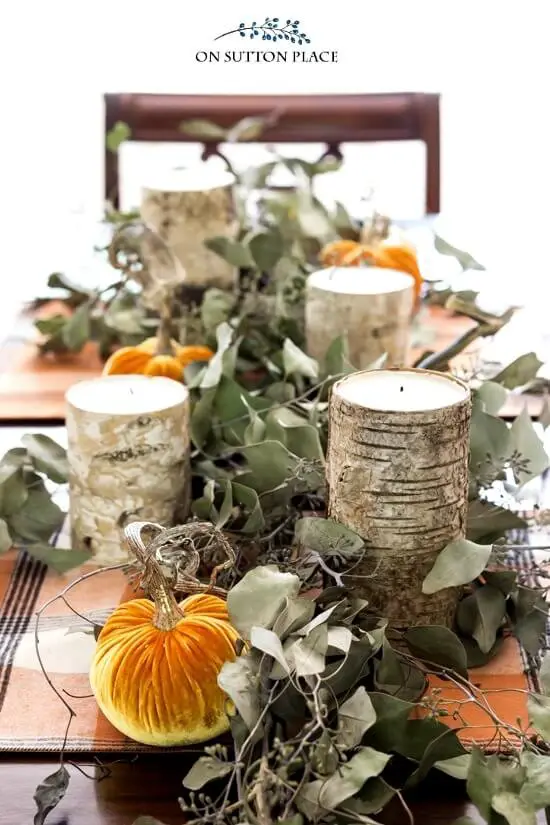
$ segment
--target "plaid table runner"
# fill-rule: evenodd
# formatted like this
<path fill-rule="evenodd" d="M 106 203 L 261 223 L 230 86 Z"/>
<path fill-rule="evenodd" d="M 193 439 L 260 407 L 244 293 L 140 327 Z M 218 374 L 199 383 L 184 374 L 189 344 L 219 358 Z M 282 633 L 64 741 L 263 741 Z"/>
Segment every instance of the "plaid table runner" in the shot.
<path fill-rule="evenodd" d="M 40 669 L 35 650 L 36 610 L 72 581 L 93 567 L 89 565 L 64 575 L 50 571 L 23 551 L 12 551 L 0 557 L 0 751 L 58 751 L 62 745 L 68 720 L 67 711 L 48 685 Z M 75 711 L 67 738 L 67 750 L 74 752 L 140 752 L 153 750 L 126 738 L 116 731 L 99 711 L 90 690 L 88 671 L 95 644 L 87 624 L 58 599 L 41 617 L 39 629 L 39 647 L 45 667 L 51 679 Z M 488 701 L 499 718 L 516 726 L 518 717 L 527 727 L 526 689 L 537 689 L 536 664 L 525 656 L 514 639 L 508 638 L 498 656 L 488 666 L 471 671 L 472 682 L 490 691 Z M 116 604 L 133 596 L 122 571 L 109 571 L 78 584 L 67 596 L 75 609 L 101 623 Z M 474 705 L 461 705 L 460 712 L 470 725 L 475 725 L 475 742 L 497 748 L 495 730 L 487 714 Z M 451 715 L 454 701 L 464 699 L 462 692 L 435 678 L 431 680 L 432 687 L 442 687 Z M 537 550 L 512 559 L 516 567 L 532 566 Z M 68 546 L 66 529 L 56 539 L 58 547 Z M 470 730 L 464 742 L 474 740 Z"/>

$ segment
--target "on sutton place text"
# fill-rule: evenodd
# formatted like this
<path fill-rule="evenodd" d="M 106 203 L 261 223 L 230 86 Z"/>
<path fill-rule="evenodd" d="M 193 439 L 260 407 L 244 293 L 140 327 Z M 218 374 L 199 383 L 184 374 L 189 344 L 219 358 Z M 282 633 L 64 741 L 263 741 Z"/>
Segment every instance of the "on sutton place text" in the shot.
<path fill-rule="evenodd" d="M 338 51 L 271 51 L 267 50 L 255 51 L 233 51 L 229 50 L 222 53 L 218 51 L 198 51 L 195 57 L 198 62 L 209 62 L 260 63 L 264 62 L 271 63 L 338 63 Z"/>

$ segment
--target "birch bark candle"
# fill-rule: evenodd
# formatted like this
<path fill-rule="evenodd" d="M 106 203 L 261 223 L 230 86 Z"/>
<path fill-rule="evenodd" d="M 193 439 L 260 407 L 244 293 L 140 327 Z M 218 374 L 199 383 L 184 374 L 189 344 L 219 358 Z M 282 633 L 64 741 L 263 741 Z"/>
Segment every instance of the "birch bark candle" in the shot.
<path fill-rule="evenodd" d="M 76 383 L 66 393 L 71 534 L 73 548 L 91 550 L 98 564 L 118 563 L 128 558 L 121 539 L 124 526 L 133 521 L 153 521 L 169 527 L 186 519 L 190 498 L 189 396 L 185 386 L 168 378 L 132 375 L 128 376 L 108 376 Z"/>
<path fill-rule="evenodd" d="M 359 595 L 367 599 L 372 609 L 398 627 L 426 624 L 451 625 L 459 596 L 457 588 L 449 588 L 429 596 L 422 594 L 422 583 L 440 551 L 450 542 L 464 535 L 467 504 L 469 436 L 471 403 L 469 388 L 455 377 L 431 371 L 410 369 L 406 370 L 377 370 L 354 373 L 334 384 L 330 400 L 327 460 L 328 515 L 353 530 L 366 541 L 366 554 L 353 573 L 362 578 L 349 577 L 347 584 Z"/>
<path fill-rule="evenodd" d="M 331 267 L 313 272 L 307 280 L 306 293 L 305 321 L 308 354 L 319 360 L 323 359 L 331 342 L 338 337 L 347 334 L 350 362 L 360 370 L 367 367 L 387 352 L 387 366 L 401 366 L 406 363 L 409 344 L 410 329 L 414 300 L 414 280 L 410 275 L 397 271 L 375 267 Z"/>
<path fill-rule="evenodd" d="M 238 270 L 204 246 L 204 240 L 217 236 L 235 237 L 237 225 L 232 188 L 234 176 L 227 172 L 214 170 L 206 164 L 182 170 L 175 170 L 142 189 L 141 217 L 162 238 L 185 269 L 187 285 L 206 287 L 233 288 Z"/>

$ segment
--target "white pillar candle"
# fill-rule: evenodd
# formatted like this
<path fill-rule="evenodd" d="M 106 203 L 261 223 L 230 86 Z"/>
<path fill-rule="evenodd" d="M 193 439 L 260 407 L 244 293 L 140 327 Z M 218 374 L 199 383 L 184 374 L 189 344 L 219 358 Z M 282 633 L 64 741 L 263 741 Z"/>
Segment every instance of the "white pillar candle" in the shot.
<path fill-rule="evenodd" d="M 447 589 L 430 596 L 422 595 L 422 583 L 440 551 L 450 542 L 464 534 L 467 507 L 469 432 L 471 405 L 469 388 L 453 376 L 428 371 L 412 370 L 378 370 L 355 373 L 336 383 L 331 393 L 327 459 L 328 515 L 358 533 L 366 541 L 366 556 L 353 572 L 363 578 L 349 579 L 348 584 L 360 595 L 368 599 L 373 610 L 399 627 L 423 624 L 451 624 L 459 596 L 457 589 Z"/>
<path fill-rule="evenodd" d="M 331 342 L 339 336 L 347 335 L 350 362 L 359 369 L 366 368 L 386 352 L 388 366 L 401 366 L 406 363 L 409 344 L 411 320 L 414 302 L 414 279 L 409 274 L 377 267 L 332 267 L 312 272 L 307 281 L 305 314 L 307 347 L 309 355 L 319 360 L 323 359 Z"/>
<path fill-rule="evenodd" d="M 205 163 L 188 169 L 172 171 L 161 176 L 142 188 L 141 215 L 144 221 L 158 233 L 186 270 L 186 284 L 201 287 L 233 288 L 238 270 L 204 246 L 204 241 L 217 236 L 235 237 L 237 225 L 232 187 L 235 181 L 234 176 L 222 170 L 216 170 Z"/>
<path fill-rule="evenodd" d="M 169 527 L 187 518 L 190 496 L 189 394 L 185 386 L 168 378 L 133 375 L 129 376 L 108 376 L 76 383 L 66 393 L 71 531 L 73 548 L 91 550 L 98 564 L 116 563 L 128 558 L 121 539 L 124 526 L 133 521 L 151 521 Z"/>

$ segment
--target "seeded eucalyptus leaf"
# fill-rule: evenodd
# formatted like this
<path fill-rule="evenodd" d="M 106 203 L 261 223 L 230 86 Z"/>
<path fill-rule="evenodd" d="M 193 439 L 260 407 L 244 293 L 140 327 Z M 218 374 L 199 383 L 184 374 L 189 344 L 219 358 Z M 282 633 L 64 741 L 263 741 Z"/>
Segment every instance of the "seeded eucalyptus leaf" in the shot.
<path fill-rule="evenodd" d="M 240 532 L 251 535 L 259 533 L 265 526 L 265 522 L 262 509 L 257 492 L 250 488 L 236 482 L 232 482 L 233 500 L 245 508 L 248 514 L 245 524 L 240 528 Z"/>
<path fill-rule="evenodd" d="M 33 825 L 43 825 L 49 813 L 56 808 L 65 795 L 70 782 L 70 775 L 63 764 L 55 772 L 47 776 L 36 788 L 33 798 L 36 804 L 37 809 L 33 821 Z"/>
<path fill-rule="evenodd" d="M 219 511 L 219 515 L 215 526 L 220 529 L 229 521 L 232 515 L 233 505 L 232 484 L 228 481 L 220 482 L 223 489 L 223 500 Z"/>
<path fill-rule="evenodd" d="M 295 669 L 298 676 L 307 676 L 321 674 L 325 669 L 325 658 L 328 647 L 328 633 L 326 623 L 316 627 L 306 636 L 301 638 L 294 644 L 292 649 Z"/>
<path fill-rule="evenodd" d="M 273 626 L 273 630 L 283 642 L 289 635 L 302 628 L 312 619 L 315 611 L 315 602 L 311 599 L 300 597 L 289 597 L 285 599 L 284 607 L 278 615 Z"/>
<path fill-rule="evenodd" d="M 248 243 L 248 247 L 251 255 L 258 269 L 263 272 L 269 272 L 273 269 L 284 254 L 285 247 L 284 240 L 281 234 L 276 228 L 270 231 L 259 232 L 252 236 Z"/>
<path fill-rule="evenodd" d="M 374 683 L 377 689 L 408 701 L 414 701 L 420 697 L 425 690 L 426 684 L 426 678 L 420 669 L 407 662 L 401 660 L 388 642 L 384 639 L 382 650 L 382 656 L 375 665 Z"/>
<path fill-rule="evenodd" d="M 315 380 L 319 377 L 319 365 L 315 360 L 307 355 L 290 339 L 286 338 L 283 345 L 283 363 L 286 376 L 294 374 L 300 375 Z"/>
<path fill-rule="evenodd" d="M 88 301 L 76 309 L 63 328 L 61 333 L 63 341 L 67 348 L 73 352 L 79 351 L 91 337 L 91 329 L 90 306 Z"/>
<path fill-rule="evenodd" d="M 209 362 L 203 375 L 200 386 L 202 390 L 214 388 L 220 383 L 224 372 L 224 355 L 229 349 L 233 340 L 233 331 L 229 324 L 223 323 L 216 329 L 217 347 L 216 352 Z"/>
<path fill-rule="evenodd" d="M 230 264 L 238 268 L 249 268 L 254 266 L 254 262 L 247 246 L 242 243 L 223 236 L 218 236 L 205 240 L 204 244 L 208 249 L 216 254 Z"/>
<path fill-rule="evenodd" d="M 46 544 L 30 544 L 25 546 L 26 551 L 33 557 L 58 573 L 63 574 L 82 565 L 91 560 L 92 554 L 86 551 L 56 548 Z"/>
<path fill-rule="evenodd" d="M 235 661 L 224 663 L 218 677 L 218 684 L 231 700 L 250 731 L 254 727 L 260 717 L 261 709 L 258 688 L 257 669 L 249 655 L 238 657 Z"/>
<path fill-rule="evenodd" d="M 66 483 L 68 480 L 68 466 L 66 450 L 52 439 L 45 435 L 37 434 L 31 435 L 23 435 L 22 442 L 37 472 L 45 473 L 51 480 L 57 483 Z"/>
<path fill-rule="evenodd" d="M 483 576 L 487 584 L 498 589 L 507 597 L 515 588 L 517 583 L 517 572 L 513 570 L 499 570 L 497 571 L 484 571 Z"/>
<path fill-rule="evenodd" d="M 525 385 L 535 378 L 543 362 L 540 361 L 534 352 L 522 355 L 498 373 L 496 376 L 492 378 L 492 382 L 500 385 L 510 390 Z"/>
<path fill-rule="evenodd" d="M 520 757 L 521 766 L 525 768 L 527 774 L 526 779 L 520 791 L 520 798 L 529 805 L 536 811 L 550 806 L 550 756 L 547 754 L 541 755 L 525 750 Z"/>
<path fill-rule="evenodd" d="M 338 809 L 339 810 L 361 816 L 361 823 L 375 821 L 368 819 L 363 819 L 364 816 L 372 813 L 376 814 L 382 811 L 395 795 L 397 791 L 387 783 L 380 777 L 375 777 L 368 780 L 358 793 L 353 797 L 346 800 Z"/>
<path fill-rule="evenodd" d="M 280 639 L 275 632 L 264 627 L 252 626 L 250 633 L 250 641 L 252 646 L 266 654 L 278 662 L 285 672 L 290 674 L 290 668 L 283 651 L 283 647 Z"/>
<path fill-rule="evenodd" d="M 465 678 L 468 678 L 466 653 L 460 640 L 452 631 L 444 626 L 421 626 L 409 628 L 406 632 L 404 638 L 411 653 L 422 660 L 454 671 Z"/>
<path fill-rule="evenodd" d="M 355 691 L 351 697 L 340 706 L 338 713 L 338 731 L 335 742 L 338 746 L 347 749 L 355 747 L 359 745 L 365 732 L 376 723 L 376 713 L 371 700 L 365 688 L 361 686 Z"/>
<path fill-rule="evenodd" d="M 370 747 L 361 747 L 347 763 L 341 764 L 337 773 L 333 774 L 324 784 L 319 795 L 319 802 L 322 808 L 331 810 L 335 808 L 345 800 L 351 797 L 360 790 L 367 780 L 380 774 L 384 769 L 391 758 L 390 754 L 382 753 Z"/>
<path fill-rule="evenodd" d="M 527 590 L 519 590 L 516 602 L 516 619 L 513 623 L 513 633 L 527 652 L 533 656 L 537 655 L 544 643 L 548 616 L 549 605 L 542 594 Z M 524 611 L 517 609 L 525 599 L 529 598 L 530 603 Z"/>
<path fill-rule="evenodd" d="M 539 678 L 543 691 L 544 695 L 550 695 L 550 652 L 548 652 L 543 656 L 539 673 Z"/>
<path fill-rule="evenodd" d="M 232 126 L 227 132 L 226 138 L 227 142 L 241 142 L 257 140 L 274 121 L 272 114 L 260 116 L 248 116 L 242 119 Z"/>
<path fill-rule="evenodd" d="M 376 713 L 376 724 L 367 732 L 366 741 L 377 749 L 388 752 L 394 749 L 402 742 L 410 715 L 415 705 L 408 701 L 380 692 L 368 692 Z"/>
<path fill-rule="evenodd" d="M 212 419 L 213 407 L 216 395 L 216 386 L 202 392 L 200 398 L 195 403 L 192 408 L 190 423 L 190 427 L 191 437 L 195 446 L 199 448 L 204 448 L 212 429 Z"/>
<path fill-rule="evenodd" d="M 55 531 L 59 529 L 63 523 L 65 515 L 57 505 L 52 501 L 48 492 L 38 479 L 37 486 L 29 490 L 27 499 L 19 511 L 11 516 L 9 520 L 10 529 L 14 537 L 36 543 L 41 543 L 49 541 Z"/>
<path fill-rule="evenodd" d="M 546 742 L 550 742 L 550 696 L 534 693 L 530 693 L 527 698 L 528 709 L 530 722 L 537 731 Z"/>
<path fill-rule="evenodd" d="M 6 521 L 0 518 L 0 553 L 6 552 L 11 548 L 13 543 L 10 534 Z"/>
<path fill-rule="evenodd" d="M 457 736 L 456 731 L 448 729 L 430 742 L 429 742 L 421 757 L 418 767 L 409 777 L 406 783 L 407 788 L 413 787 L 422 781 L 436 764 L 447 759 L 459 758 L 467 756 L 463 747 L 460 743 Z"/>
<path fill-rule="evenodd" d="M 528 804 L 515 792 L 503 790 L 494 794 L 491 802 L 492 808 L 497 814 L 501 814 L 510 825 L 536 825 L 536 811 Z"/>
<path fill-rule="evenodd" d="M 475 390 L 475 396 L 484 404 L 484 411 L 490 415 L 496 416 L 499 412 L 506 400 L 508 394 L 505 387 L 494 382 L 488 381 L 483 383 L 480 387 Z"/>
<path fill-rule="evenodd" d="M 303 517 L 295 522 L 295 543 L 302 548 L 315 551 L 323 555 L 340 555 L 347 559 L 356 558 L 364 547 L 363 539 L 343 525 L 330 519 L 311 517 Z"/>
<path fill-rule="evenodd" d="M 207 334 L 213 334 L 219 325 L 230 320 L 231 314 L 235 307 L 235 301 L 234 296 L 225 291 L 217 288 L 210 288 L 205 293 L 202 300 L 200 308 L 201 319 L 204 329 Z"/>
<path fill-rule="evenodd" d="M 13 462 L 5 456 L 0 465 L 0 514 L 5 517 L 9 517 L 18 512 L 25 503 L 28 497 L 28 492 L 23 469 L 17 465 L 15 457 L 13 457 Z"/>
<path fill-rule="evenodd" d="M 501 419 L 487 414 L 478 405 L 474 404 L 472 410 L 470 437 L 470 469 L 474 476 L 487 486 L 495 480 L 504 466 L 510 454 L 510 430 L 505 422 Z"/>
<path fill-rule="evenodd" d="M 550 462 L 542 441 L 535 431 L 528 412 L 525 408 L 512 424 L 510 431 L 510 451 L 513 459 L 516 454 L 519 460 L 513 466 L 515 479 L 520 487 L 546 470 L 549 466 Z"/>
<path fill-rule="evenodd" d="M 479 263 L 468 253 L 452 245 L 439 236 L 438 234 L 434 233 L 434 244 L 436 249 L 440 254 L 452 257 L 456 259 L 464 271 L 465 270 L 485 270 L 485 267 Z"/>
<path fill-rule="evenodd" d="M 227 130 L 212 122 L 204 119 L 191 119 L 180 124 L 180 130 L 186 134 L 192 137 L 214 140 L 225 140 L 227 137 Z"/>
<path fill-rule="evenodd" d="M 230 619 L 235 628 L 248 639 L 252 626 L 271 628 L 278 615 L 284 607 L 286 599 L 297 597 L 300 587 L 300 579 L 294 574 L 282 572 L 272 565 L 253 568 L 228 593 L 227 602 Z"/>
<path fill-rule="evenodd" d="M 470 753 L 465 753 L 454 757 L 441 760 L 434 763 L 433 767 L 454 778 L 465 781 L 468 775 L 471 759 Z"/>
<path fill-rule="evenodd" d="M 481 651 L 486 654 L 492 649 L 496 641 L 497 633 L 501 626 L 506 613 L 506 598 L 500 590 L 489 585 L 485 585 L 475 590 L 473 594 L 477 610 L 477 614 L 472 632 L 472 636 L 478 644 Z"/>
<path fill-rule="evenodd" d="M 195 762 L 182 781 L 183 786 L 190 790 L 199 790 L 208 783 L 214 780 L 221 779 L 233 770 L 231 763 L 212 756 L 202 756 Z"/>
<path fill-rule="evenodd" d="M 492 545 L 479 545 L 465 539 L 457 539 L 449 544 L 439 553 L 433 566 L 422 584 L 422 593 L 427 594 L 432 594 L 449 587 L 464 585 L 469 583 L 478 577 L 486 567 L 492 552 Z"/>
<path fill-rule="evenodd" d="M 332 341 L 325 355 L 323 367 L 323 377 L 327 378 L 349 374 L 355 371 L 349 360 L 349 348 L 346 335 L 343 335 Z"/>
<path fill-rule="evenodd" d="M 473 542 L 479 542 L 482 538 L 486 544 L 493 542 L 502 537 L 510 530 L 523 529 L 527 527 L 526 521 L 513 512 L 489 502 L 480 499 L 476 499 L 468 503 L 467 532 L 467 538 Z"/>

